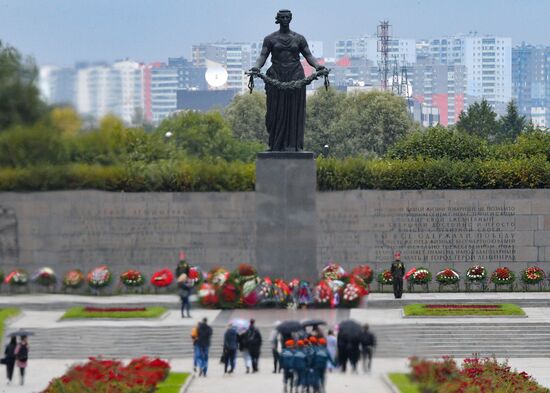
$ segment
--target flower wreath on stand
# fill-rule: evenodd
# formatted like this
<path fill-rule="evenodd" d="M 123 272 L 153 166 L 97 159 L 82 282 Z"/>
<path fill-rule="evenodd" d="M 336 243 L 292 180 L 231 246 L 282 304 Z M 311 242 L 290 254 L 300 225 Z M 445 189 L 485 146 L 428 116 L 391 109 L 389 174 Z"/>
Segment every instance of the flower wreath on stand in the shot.
<path fill-rule="evenodd" d="M 409 271 L 405 276 L 409 283 L 413 285 L 425 285 L 432 281 L 432 276 L 431 272 L 427 269 L 423 267 L 414 268 Z"/>
<path fill-rule="evenodd" d="M 251 264 L 241 263 L 230 275 L 235 279 L 236 283 L 242 286 L 246 282 L 255 280 L 258 278 L 258 274 L 255 268 Z"/>
<path fill-rule="evenodd" d="M 173 272 L 166 268 L 160 270 L 156 272 L 151 276 L 150 283 L 156 288 L 163 288 L 167 287 L 171 285 L 174 279 L 174 277 Z"/>
<path fill-rule="evenodd" d="M 218 306 L 219 300 L 217 293 L 216 287 L 212 284 L 207 282 L 203 282 L 200 286 L 198 290 L 198 296 L 199 302 L 202 306 L 210 308 L 214 308 Z"/>
<path fill-rule="evenodd" d="M 460 279 L 460 276 L 458 272 L 451 268 L 446 268 L 436 274 L 436 280 L 439 284 L 444 285 L 453 285 L 458 283 Z"/>
<path fill-rule="evenodd" d="M 295 287 L 293 295 L 295 300 L 295 302 L 298 306 L 305 307 L 309 306 L 313 302 L 312 295 L 312 291 L 309 282 L 301 279 L 297 287 Z"/>
<path fill-rule="evenodd" d="M 373 271 L 370 266 L 366 265 L 359 265 L 352 270 L 351 278 L 355 277 L 358 285 L 363 286 L 368 292 L 369 286 L 372 282 L 373 278 Z"/>
<path fill-rule="evenodd" d="M 207 282 L 215 286 L 216 287 L 220 287 L 226 282 L 230 275 L 228 271 L 226 269 L 219 267 L 217 267 L 210 270 L 207 276 Z"/>
<path fill-rule="evenodd" d="M 10 285 L 11 286 L 20 286 L 18 287 L 26 286 L 28 283 L 28 273 L 23 269 L 16 269 L 10 273 L 4 280 L 5 283 Z"/>
<path fill-rule="evenodd" d="M 265 277 L 260 283 L 256 289 L 258 291 L 258 295 L 260 300 L 258 305 L 265 307 L 273 307 L 277 305 L 277 301 L 274 284 L 270 277 Z"/>
<path fill-rule="evenodd" d="M 77 269 L 73 270 L 71 270 L 66 273 L 63 278 L 62 284 L 63 288 L 65 288 L 76 289 L 81 287 L 84 281 L 84 274 L 81 270 Z"/>
<path fill-rule="evenodd" d="M 42 267 L 44 268 L 39 269 L 32 274 L 31 280 L 37 284 L 44 287 L 51 287 L 56 284 L 57 280 L 55 273 L 52 268 L 46 267 Z"/>
<path fill-rule="evenodd" d="M 522 273 L 521 278 L 524 283 L 529 285 L 536 284 L 537 284 L 543 281 L 545 277 L 545 272 L 540 268 L 536 266 L 531 266 L 522 271 Z"/>
<path fill-rule="evenodd" d="M 322 272 L 322 276 L 324 279 L 335 280 L 339 280 L 343 278 L 346 274 L 345 270 L 338 264 L 334 262 L 331 262 L 323 268 Z"/>
<path fill-rule="evenodd" d="M 487 269 L 484 267 L 480 265 L 474 265 L 469 268 L 466 272 L 466 279 L 471 282 L 479 282 L 484 281 L 487 277 Z"/>
<path fill-rule="evenodd" d="M 508 268 L 506 267 L 500 267 L 502 268 L 498 268 L 492 273 L 491 278 L 491 282 L 492 282 L 496 285 L 512 285 L 515 280 L 515 273 Z"/>
<path fill-rule="evenodd" d="M 90 288 L 96 290 L 107 287 L 111 283 L 112 275 L 107 265 L 101 265 L 91 270 L 87 275 L 87 282 Z"/>
<path fill-rule="evenodd" d="M 287 307 L 292 300 L 291 298 L 292 292 L 291 290 L 285 281 L 281 279 L 276 279 L 274 282 L 274 287 L 275 297 L 277 298 L 277 302 L 280 307 Z"/>
<path fill-rule="evenodd" d="M 392 285 L 393 283 L 393 276 L 390 270 L 386 269 L 384 270 L 378 274 L 377 278 L 377 282 L 382 285 Z"/>
<path fill-rule="evenodd" d="M 134 288 L 143 286 L 145 279 L 142 273 L 139 270 L 131 269 L 121 274 L 120 279 L 123 285 L 128 288 Z"/>

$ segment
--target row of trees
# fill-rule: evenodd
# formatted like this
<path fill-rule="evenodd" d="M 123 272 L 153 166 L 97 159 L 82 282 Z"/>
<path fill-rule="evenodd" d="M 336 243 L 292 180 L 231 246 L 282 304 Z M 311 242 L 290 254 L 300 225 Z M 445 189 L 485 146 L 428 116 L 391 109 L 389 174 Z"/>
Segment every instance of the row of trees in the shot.
<path fill-rule="evenodd" d="M 107 116 L 94 128 L 85 128 L 79 115 L 72 108 L 48 108 L 41 100 L 36 85 L 37 69 L 32 59 L 25 58 L 15 49 L 0 43 L 0 166 L 27 166 L 42 163 L 61 164 L 75 162 L 106 165 L 139 161 L 145 163 L 163 160 L 204 159 L 252 161 L 256 153 L 267 148 L 267 133 L 265 125 L 265 94 L 258 92 L 236 96 L 226 109 L 206 113 L 188 112 L 178 114 L 165 120 L 155 129 L 146 131 L 143 127 L 128 127 L 114 116 Z M 422 130 L 409 116 L 405 100 L 390 93 L 375 92 L 348 94 L 331 89 L 319 89 L 307 100 L 305 148 L 318 154 L 339 158 L 354 156 L 372 157 L 408 158 L 415 156 L 436 158 L 436 156 L 465 159 L 512 155 L 515 150 L 508 147 L 523 133 L 531 132 L 536 128 L 520 115 L 513 101 L 508 106 L 507 114 L 499 119 L 487 101 L 475 102 L 461 115 L 455 127 Z M 548 142 L 546 138 L 540 137 L 536 149 Z"/>

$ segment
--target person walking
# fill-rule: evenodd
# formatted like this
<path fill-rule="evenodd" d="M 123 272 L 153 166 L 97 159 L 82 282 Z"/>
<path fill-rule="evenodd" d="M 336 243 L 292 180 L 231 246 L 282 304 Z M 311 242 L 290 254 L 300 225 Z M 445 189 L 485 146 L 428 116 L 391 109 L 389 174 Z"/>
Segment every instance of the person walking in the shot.
<path fill-rule="evenodd" d="M 15 354 L 16 362 L 17 367 L 20 369 L 20 385 L 24 385 L 25 374 L 25 370 L 27 366 L 28 360 L 29 347 L 28 342 L 26 336 L 21 336 L 20 342 L 16 346 L 14 354 Z"/>
<path fill-rule="evenodd" d="M 361 347 L 363 366 L 363 372 L 370 372 L 371 370 L 372 360 L 374 347 L 376 346 L 376 339 L 373 333 L 369 329 L 369 325 L 364 323 L 361 338 Z"/>
<path fill-rule="evenodd" d="M 304 348 L 304 340 L 298 340 L 296 345 L 297 347 L 295 351 L 292 359 L 292 363 L 295 374 L 294 381 L 295 379 L 294 385 L 296 389 L 297 393 L 301 387 L 302 393 L 306 388 L 307 359 L 307 355 Z"/>
<path fill-rule="evenodd" d="M 282 368 L 280 362 L 280 356 L 282 349 L 282 339 L 279 333 L 275 327 L 270 335 L 270 341 L 272 349 L 273 360 L 274 366 L 273 373 L 277 373 L 281 371 Z M 276 326 L 281 322 L 277 321 Z"/>
<path fill-rule="evenodd" d="M 10 341 L 5 348 L 3 362 L 6 366 L 7 376 L 7 384 L 10 385 L 13 377 L 13 373 L 15 366 L 16 359 L 15 352 L 17 345 L 17 341 L 15 336 L 10 339 Z"/>
<path fill-rule="evenodd" d="M 290 339 L 285 342 L 284 346 L 281 351 L 280 356 L 280 365 L 283 370 L 283 379 L 284 393 L 287 393 L 288 389 L 288 385 L 290 385 L 290 392 L 292 392 L 294 384 L 294 367 L 293 363 L 294 351 L 294 340 Z"/>
<path fill-rule="evenodd" d="M 262 341 L 262 337 L 260 332 L 255 326 L 255 320 L 251 318 L 249 327 L 245 334 L 246 334 L 246 341 L 252 364 L 252 372 L 255 373 L 259 371 L 258 365 L 261 349 Z"/>
<path fill-rule="evenodd" d="M 403 264 L 400 259 L 400 253 L 396 252 L 394 255 L 394 261 L 391 266 L 391 271 L 393 284 L 394 296 L 396 299 L 400 299 L 402 297 L 403 289 L 403 278 L 405 274 L 405 268 Z"/>
<path fill-rule="evenodd" d="M 246 368 L 246 373 L 248 374 L 249 373 L 252 366 L 252 362 L 250 354 L 248 347 L 247 338 L 247 334 L 248 330 L 245 331 L 239 335 L 238 340 L 239 349 L 241 352 L 243 356 L 243 360 Z"/>
<path fill-rule="evenodd" d="M 236 353 L 238 346 L 238 335 L 235 327 L 230 324 L 224 335 L 223 353 L 224 359 L 224 374 L 227 373 L 232 374 L 235 368 L 236 357 Z M 230 366 L 229 372 L 228 370 L 228 366 Z"/>
<path fill-rule="evenodd" d="M 198 334 L 197 343 L 199 356 L 198 359 L 199 372 L 199 376 L 207 377 L 208 363 L 208 355 L 212 333 L 212 329 L 207 323 L 207 318 L 203 318 L 202 322 L 198 326 Z"/>
<path fill-rule="evenodd" d="M 330 372 L 331 372 L 336 368 L 337 364 L 336 358 L 337 352 L 337 339 L 335 335 L 334 334 L 333 330 L 329 330 L 327 335 L 326 342 L 326 347 L 332 361 L 328 363 L 327 367 L 329 371 Z"/>
<path fill-rule="evenodd" d="M 317 343 L 317 345 L 314 352 L 312 364 L 314 371 L 315 375 L 314 386 L 314 392 L 325 392 L 325 376 L 327 367 L 329 364 L 333 364 L 333 360 L 332 360 L 328 351 L 326 347 L 327 343 L 326 338 L 320 338 Z"/>

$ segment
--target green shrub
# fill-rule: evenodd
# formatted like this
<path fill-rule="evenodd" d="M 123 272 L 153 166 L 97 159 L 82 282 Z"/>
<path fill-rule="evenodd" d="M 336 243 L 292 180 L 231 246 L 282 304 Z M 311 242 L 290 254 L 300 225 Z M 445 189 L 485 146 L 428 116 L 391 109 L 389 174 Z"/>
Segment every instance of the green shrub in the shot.
<path fill-rule="evenodd" d="M 403 138 L 396 142 L 388 151 L 387 157 L 395 159 L 406 159 L 419 157 L 436 159 L 467 160 L 478 158 L 482 159 L 487 157 L 489 153 L 489 148 L 486 140 L 480 137 L 440 126 L 436 126 L 425 130 L 419 130 L 408 134 Z"/>

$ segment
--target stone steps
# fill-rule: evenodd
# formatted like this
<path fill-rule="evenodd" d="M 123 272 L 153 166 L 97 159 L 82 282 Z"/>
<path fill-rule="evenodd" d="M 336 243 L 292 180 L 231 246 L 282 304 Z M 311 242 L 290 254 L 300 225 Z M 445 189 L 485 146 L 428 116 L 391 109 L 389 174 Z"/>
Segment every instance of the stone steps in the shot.
<path fill-rule="evenodd" d="M 550 357 L 550 324 L 518 323 L 490 324 L 448 324 L 381 325 L 370 327 L 376 335 L 378 344 L 376 355 L 380 357 L 405 357 L 413 355 L 436 357 L 447 355 L 458 357 L 470 357 L 474 352 L 484 356 L 495 355 L 499 357 Z M 128 327 L 102 326 L 82 326 L 33 329 L 36 335 L 31 338 L 31 358 L 80 358 L 99 355 L 125 358 L 148 354 L 168 358 L 192 357 L 193 347 L 189 335 L 191 327 L 173 326 L 151 327 L 138 326 Z M 211 346 L 211 355 L 213 359 L 221 356 L 224 326 L 215 326 Z M 265 356 L 270 356 L 271 351 L 268 339 L 272 327 L 260 327 L 264 341 L 262 351 Z"/>

